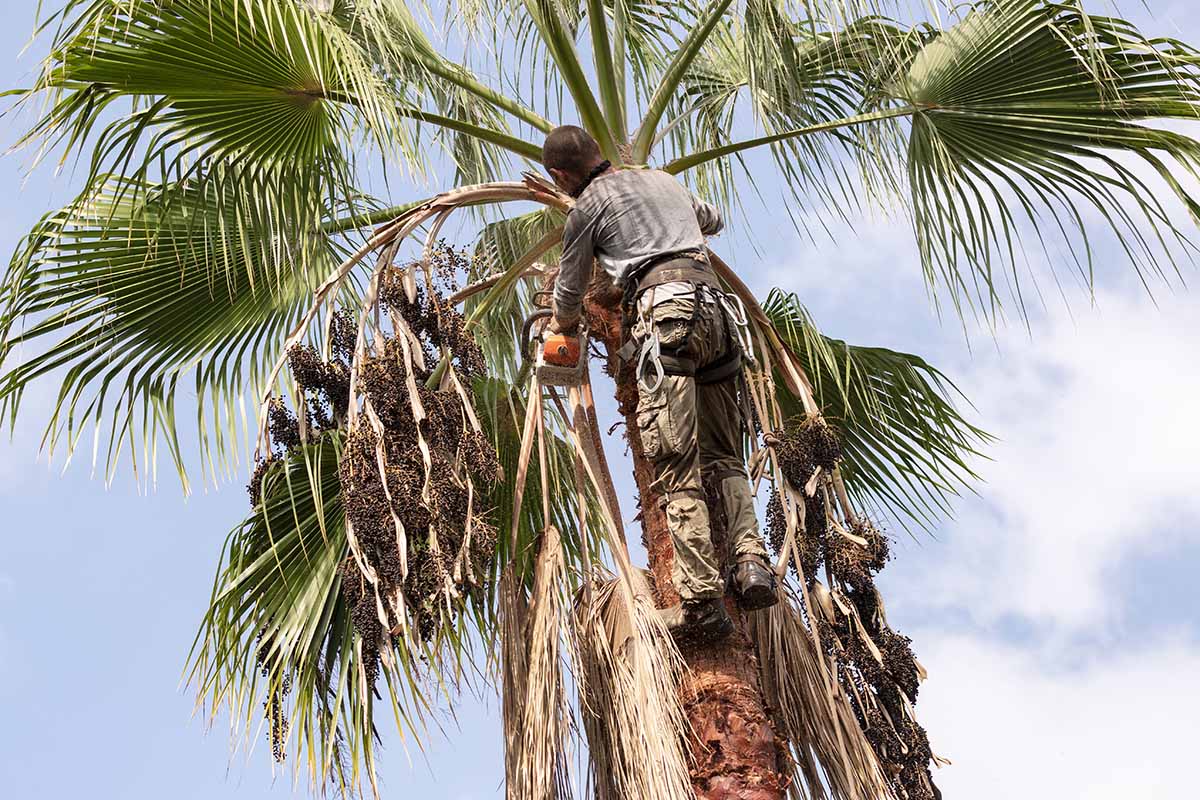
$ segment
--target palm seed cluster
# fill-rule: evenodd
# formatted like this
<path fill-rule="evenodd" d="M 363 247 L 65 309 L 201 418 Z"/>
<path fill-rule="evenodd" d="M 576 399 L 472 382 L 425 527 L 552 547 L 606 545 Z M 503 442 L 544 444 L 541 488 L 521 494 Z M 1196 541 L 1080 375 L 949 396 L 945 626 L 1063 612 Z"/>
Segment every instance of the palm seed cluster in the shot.
<path fill-rule="evenodd" d="M 362 394 L 382 427 L 382 437 L 372 425 L 360 424 L 347 437 L 340 465 L 343 504 L 363 559 L 377 577 L 380 596 L 390 599 L 386 631 L 380 618 L 374 592 L 354 558 L 347 558 L 342 567 L 342 588 L 356 628 L 363 639 L 370 681 L 374 680 L 379 649 L 391 631 L 407 626 L 422 641 L 432 637 L 443 619 L 470 592 L 486 592 L 495 555 L 496 529 L 488 520 L 487 494 L 500 475 L 499 459 L 489 438 L 472 427 L 462 396 L 451 386 L 429 388 L 440 352 L 449 356 L 464 388 L 483 372 L 483 356 L 460 315 L 445 301 L 432 280 L 411 301 L 398 274 L 387 277 L 379 294 L 385 309 L 413 332 L 387 337 L 358 364 Z M 403 552 L 396 521 L 403 527 Z"/>
<path fill-rule="evenodd" d="M 303 393 L 302 399 L 307 428 L 311 434 L 316 435 L 338 428 L 345 419 L 349 401 L 350 367 L 355 346 L 356 330 L 353 317 L 349 311 L 341 310 L 332 315 L 329 328 L 330 357 L 326 359 L 311 345 L 297 345 L 288 352 L 289 369 Z M 282 399 L 274 398 L 267 410 L 272 452 L 257 463 L 247 488 L 252 508 L 257 508 L 262 498 L 262 481 L 271 467 L 301 446 L 303 439 L 299 420 Z"/>
<path fill-rule="evenodd" d="M 290 724 L 285 708 L 286 700 L 291 691 L 291 675 L 285 675 L 279 685 L 268 692 L 267 698 L 262 705 L 268 724 L 268 733 L 271 743 L 273 757 L 277 763 L 282 763 L 286 758 L 286 745 Z M 265 631 L 260 629 L 256 640 L 259 645 L 259 649 L 256 655 L 256 665 L 260 672 L 262 678 L 269 680 L 273 677 L 268 649 L 263 643 Z"/>
<path fill-rule="evenodd" d="M 914 720 L 910 705 L 916 701 L 920 678 L 910 639 L 889 628 L 874 578 L 886 565 L 890 557 L 889 540 L 871 521 L 862 518 L 842 526 L 828 481 L 820 480 L 815 494 L 809 498 L 804 489 L 818 468 L 831 475 L 843 455 L 836 431 L 819 416 L 794 419 L 770 436 L 785 480 L 805 501 L 804 529 L 797 532 L 796 543 L 805 582 L 810 590 L 816 587 L 822 567 L 835 599 L 832 616 L 813 613 L 823 644 L 838 664 L 838 678 L 846 691 L 859 722 L 885 770 L 898 797 L 908 800 L 932 800 L 937 797 L 928 768 L 932 755 L 926 731 Z M 785 545 L 787 521 L 780 496 L 774 491 L 767 508 L 768 537 L 778 554 Z"/>
<path fill-rule="evenodd" d="M 487 499 L 502 470 L 490 437 L 471 426 L 462 395 L 444 380 L 439 388 L 428 386 L 444 353 L 471 403 L 470 387 L 485 371 L 483 355 L 461 316 L 446 300 L 458 272 L 469 266 L 459 252 L 442 244 L 424 264 L 430 276 L 411 302 L 403 286 L 402 271 L 391 271 L 380 288 L 381 310 L 397 318 L 392 335 L 383 334 L 359 357 L 357 396 L 369 406 L 381 425 L 382 437 L 372 423 L 347 426 L 358 332 L 355 316 L 343 310 L 330 318 L 325 353 L 310 345 L 297 345 L 288 352 L 289 370 L 299 388 L 301 411 L 293 412 L 282 399 L 272 399 L 267 412 L 272 452 L 257 465 L 247 490 L 256 511 L 264 499 L 264 477 L 308 441 L 337 430 L 343 433 L 339 474 L 343 506 L 364 563 L 376 575 L 380 596 L 400 600 L 390 609 L 386 628 L 379 616 L 375 589 L 352 555 L 339 568 L 342 595 L 349 607 L 355 630 L 362 637 L 368 682 L 373 684 L 378 674 L 380 649 L 395 630 L 405 626 L 421 641 L 433 637 L 443 618 L 469 594 L 488 592 L 497 536 Z M 281 761 L 289 725 L 284 710 L 288 684 L 272 690 L 264 704 L 273 751 Z M 402 557 L 397 521 L 402 525 L 405 552 Z M 260 667 L 267 673 L 266 659 L 260 654 Z M 424 416 L 418 426 L 416 408 Z M 413 335 L 399 333 L 405 325 Z"/>

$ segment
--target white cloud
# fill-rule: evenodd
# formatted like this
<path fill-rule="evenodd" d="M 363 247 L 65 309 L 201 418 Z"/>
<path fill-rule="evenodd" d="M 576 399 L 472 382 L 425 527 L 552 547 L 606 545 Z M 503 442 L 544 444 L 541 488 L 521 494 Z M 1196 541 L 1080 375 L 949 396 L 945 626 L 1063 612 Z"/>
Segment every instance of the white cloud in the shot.
<path fill-rule="evenodd" d="M 935 752 L 953 762 L 934 776 L 946 797 L 976 800 L 1011 800 L 1018 797 L 1046 800 L 1180 800 L 1196 796 L 1192 765 L 1200 697 L 1190 682 L 1200 671 L 1200 647 L 1183 639 L 1167 639 L 1146 647 L 1073 654 L 1069 659 L 1058 653 L 1037 652 L 981 639 L 916 631 L 931 678 L 924 686 L 918 708 L 923 722 L 931 732 Z M 1065 670 L 1052 665 L 1083 658 L 1088 662 L 1084 669 Z"/>
<path fill-rule="evenodd" d="M 1110 623 L 1120 607 L 1105 587 L 1105 577 L 1136 551 L 1158 552 L 1187 541 L 1200 541 L 1200 469 L 1200 428 L 1195 417 L 1200 380 L 1195 354 L 1200 348 L 1200 295 L 1164 298 L 1157 310 L 1146 296 L 1102 295 L 1099 310 L 1084 310 L 1073 323 L 1064 312 L 1037 326 L 1031 341 L 1023 331 L 1001 334 L 996 352 L 981 355 L 957 377 L 979 409 L 981 422 L 1004 441 L 989 451 L 996 463 L 984 465 L 980 499 L 967 502 L 939 545 L 909 554 L 917 574 L 898 587 L 916 602 L 969 609 L 982 624 L 1012 615 L 1071 633 Z"/>

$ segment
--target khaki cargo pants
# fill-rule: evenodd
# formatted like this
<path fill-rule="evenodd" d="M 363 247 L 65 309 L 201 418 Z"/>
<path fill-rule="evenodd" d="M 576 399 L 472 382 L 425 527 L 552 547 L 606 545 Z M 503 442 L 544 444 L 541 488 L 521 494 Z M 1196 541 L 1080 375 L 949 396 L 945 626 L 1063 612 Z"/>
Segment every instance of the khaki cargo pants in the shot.
<path fill-rule="evenodd" d="M 719 384 L 699 385 L 693 377 L 667 375 L 652 394 L 641 390 L 636 418 L 645 455 L 653 464 L 656 475 L 654 487 L 663 502 L 675 552 L 673 580 L 682 600 L 723 597 L 724 591 L 702 486 L 702 474 L 718 481 L 728 524 L 728 543 L 732 562 L 743 556 L 757 556 L 769 562 L 759 529 L 744 459 L 743 424 L 737 393 L 737 376 Z M 638 318 L 631 333 L 639 345 L 652 331 L 658 334 L 664 352 L 689 339 L 676 355 L 693 359 L 701 369 L 725 354 L 728 338 L 733 335 L 719 306 L 703 300 L 689 338 L 688 333 L 698 295 L 693 285 L 676 283 L 647 289 L 638 300 Z"/>

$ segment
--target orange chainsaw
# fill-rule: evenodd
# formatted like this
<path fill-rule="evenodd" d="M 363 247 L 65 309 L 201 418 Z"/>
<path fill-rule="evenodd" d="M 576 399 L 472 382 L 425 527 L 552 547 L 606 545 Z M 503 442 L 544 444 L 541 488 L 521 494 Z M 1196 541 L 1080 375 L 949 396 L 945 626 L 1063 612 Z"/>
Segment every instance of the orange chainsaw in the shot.
<path fill-rule="evenodd" d="M 581 385 L 586 366 L 587 331 L 581 324 L 576 334 L 551 333 L 547 329 L 547 324 L 553 315 L 552 309 L 539 309 L 525 320 L 522 330 L 523 353 L 526 358 L 533 357 L 535 370 L 541 385 L 567 387 Z M 533 328 L 540 320 L 542 324 L 536 340 L 536 352 L 534 352 Z"/>

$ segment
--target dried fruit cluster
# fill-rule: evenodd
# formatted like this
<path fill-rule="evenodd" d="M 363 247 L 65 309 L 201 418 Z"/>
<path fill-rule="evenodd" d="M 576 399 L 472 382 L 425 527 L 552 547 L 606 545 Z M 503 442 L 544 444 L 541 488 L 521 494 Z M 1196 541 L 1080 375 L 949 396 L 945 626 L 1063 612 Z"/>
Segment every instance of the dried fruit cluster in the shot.
<path fill-rule="evenodd" d="M 820 489 L 810 497 L 804 490 L 819 467 L 827 475 L 836 468 L 841 458 L 841 447 L 835 430 L 820 416 L 790 419 L 783 430 L 774 432 L 769 439 L 775 450 L 784 479 L 793 487 L 797 496 L 803 497 L 805 502 L 804 529 L 797 532 L 796 542 L 805 578 L 811 584 L 827 557 L 826 548 L 829 520 L 824 492 Z M 776 553 L 780 553 L 785 545 L 787 522 L 782 503 L 777 489 L 772 492 L 767 509 L 767 527 L 768 537 Z"/>
<path fill-rule="evenodd" d="M 303 393 L 304 412 L 308 429 L 314 435 L 339 427 L 345 417 L 349 401 L 350 369 L 355 345 L 356 329 L 352 315 L 343 309 L 332 315 L 329 332 L 330 358 L 326 361 L 311 345 L 297 345 L 288 352 L 289 370 Z M 247 488 L 252 508 L 256 508 L 262 500 L 262 481 L 272 466 L 302 444 L 301 428 L 298 418 L 280 398 L 272 401 L 268 410 L 272 452 L 258 461 Z"/>
<path fill-rule="evenodd" d="M 499 479 L 500 463 L 490 438 L 472 424 L 470 380 L 484 372 L 483 355 L 460 314 L 444 300 L 436 284 L 449 286 L 464 260 L 449 247 L 433 253 L 434 275 L 410 302 L 399 272 L 390 275 L 381 288 L 381 306 L 393 323 L 391 334 L 378 332 L 357 356 L 359 331 L 354 315 L 338 311 L 330 320 L 325 354 L 310 345 L 295 346 L 288 353 L 289 371 L 301 390 L 301 408 L 294 414 L 281 399 L 268 405 L 271 454 L 257 465 L 247 490 L 255 509 L 263 502 L 265 475 L 306 441 L 333 430 L 344 430 L 339 471 L 342 504 L 353 536 L 354 554 L 340 566 L 341 591 L 356 631 L 362 638 L 366 675 L 372 684 L 378 676 L 380 651 L 396 628 L 404 627 L 418 640 L 428 640 L 473 592 L 487 592 L 495 555 L 496 531 L 489 521 L 488 489 Z M 285 708 L 289 687 L 287 679 L 267 696 L 264 707 L 275 757 L 282 761 L 288 726 Z M 444 375 L 439 388 L 429 388 L 441 354 L 446 353 L 461 390 Z M 357 370 L 356 397 L 362 411 L 351 426 L 351 370 Z M 270 672 L 261 652 L 258 667 Z"/>
<path fill-rule="evenodd" d="M 785 477 L 793 486 L 804 487 L 812 477 L 818 466 L 828 473 L 836 467 L 842 456 L 841 446 L 836 431 L 821 416 L 810 416 L 805 418 L 792 420 L 787 423 L 784 431 L 774 434 L 779 443 L 775 447 Z"/>
<path fill-rule="evenodd" d="M 393 274 L 381 285 L 380 298 L 384 305 L 402 316 L 415 333 L 422 338 L 427 363 L 439 347 L 453 354 L 459 373 L 467 377 L 473 377 L 483 374 L 486 368 L 482 352 L 466 327 L 466 320 L 456 309 L 443 299 L 433 281 L 417 287 L 415 300 L 411 300 L 397 274 Z M 433 271 L 443 289 L 453 290 L 455 272 L 470 269 L 470 262 L 462 253 L 444 244 L 430 255 Z"/>
<path fill-rule="evenodd" d="M 398 281 L 384 285 L 383 302 L 416 337 L 415 343 L 404 332 L 384 339 L 381 348 L 359 362 L 360 389 L 382 429 L 382 435 L 370 424 L 360 424 L 347 437 L 340 465 L 343 504 L 361 556 L 379 581 L 376 588 L 369 584 L 354 557 L 342 564 L 343 591 L 364 646 L 373 680 L 378 649 L 392 630 L 408 625 L 418 638 L 431 638 L 443 619 L 469 592 L 486 591 L 495 554 L 496 530 L 489 522 L 485 494 L 500 474 L 499 460 L 489 439 L 471 426 L 463 398 L 452 386 L 433 390 L 426 386 L 436 365 L 432 354 L 443 346 L 463 368 L 483 363 L 479 349 L 462 325 L 462 317 L 445 305 L 432 287 L 411 303 Z M 387 630 L 377 608 L 376 589 L 384 600 Z"/>
<path fill-rule="evenodd" d="M 784 476 L 796 495 L 805 497 L 804 529 L 797 532 L 796 543 L 805 580 L 811 591 L 824 592 L 817 579 L 822 567 L 830 584 L 831 601 L 813 614 L 824 646 L 837 663 L 838 676 L 866 735 L 888 775 L 897 796 L 909 800 L 932 800 L 938 796 L 929 770 L 932 754 L 927 735 L 912 714 L 920 683 L 920 669 L 911 648 L 911 640 L 889 628 L 873 577 L 886 566 L 891 554 L 887 537 L 869 520 L 859 519 L 847 528 L 838 521 L 827 477 L 821 480 L 813 497 L 803 491 L 819 466 L 830 475 L 841 459 L 842 450 L 835 431 L 819 417 L 790 421 L 785 430 L 774 433 L 772 441 Z M 777 554 L 786 540 L 787 519 L 780 497 L 774 492 L 767 507 L 767 530 Z"/>
<path fill-rule="evenodd" d="M 286 699 L 291 690 L 291 677 L 285 675 L 279 686 L 269 692 L 263 707 L 268 723 L 268 733 L 270 738 L 273 758 L 278 764 L 286 760 L 286 746 L 290 723 L 285 711 Z M 272 674 L 268 650 L 261 645 L 255 660 L 263 678 L 269 680 Z M 261 644 L 264 637 L 264 631 L 260 631 L 256 640 Z"/>

